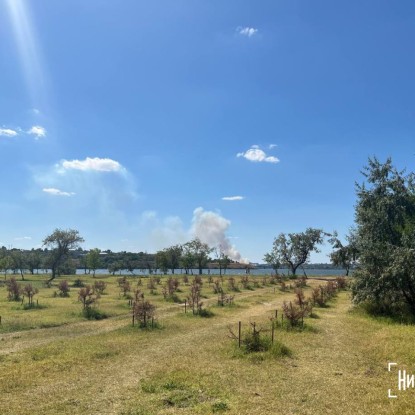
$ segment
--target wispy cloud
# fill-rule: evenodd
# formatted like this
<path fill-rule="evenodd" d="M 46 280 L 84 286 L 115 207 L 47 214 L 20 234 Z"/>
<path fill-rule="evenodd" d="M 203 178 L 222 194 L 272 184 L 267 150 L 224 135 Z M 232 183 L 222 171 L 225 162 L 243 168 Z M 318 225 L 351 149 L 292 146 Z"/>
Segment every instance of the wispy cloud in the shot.
<path fill-rule="evenodd" d="M 221 198 L 223 199 L 221 200 L 228 201 L 237 201 L 242 200 L 246 197 L 242 196 L 226 196 Z"/>
<path fill-rule="evenodd" d="M 29 236 L 24 236 L 22 237 L 15 237 L 14 239 L 15 241 L 30 240 L 33 238 Z"/>
<path fill-rule="evenodd" d="M 64 196 L 69 197 L 75 195 L 75 193 L 73 192 L 68 192 L 62 191 L 56 188 L 43 188 L 42 191 L 48 194 L 55 196 Z"/>
<path fill-rule="evenodd" d="M 84 160 L 62 160 L 57 167 L 64 170 L 77 170 L 86 171 L 109 172 L 120 172 L 125 170 L 123 166 L 117 161 L 113 160 L 109 158 L 97 158 L 99 157 L 92 158 L 88 157 Z"/>
<path fill-rule="evenodd" d="M 277 147 L 277 144 L 270 144 L 269 147 L 269 149 L 272 149 Z"/>
<path fill-rule="evenodd" d="M 14 137 L 18 135 L 18 132 L 12 129 L 4 128 L 0 128 L 0 136 L 10 137 Z"/>
<path fill-rule="evenodd" d="M 277 157 L 273 156 L 269 156 L 262 150 L 257 146 L 256 145 L 254 146 L 250 146 L 252 147 L 245 152 L 243 152 L 237 153 L 237 157 L 243 157 L 248 160 L 252 162 L 260 162 L 277 163 L 280 161 Z"/>
<path fill-rule="evenodd" d="M 251 37 L 258 33 L 258 29 L 256 29 L 252 27 L 238 27 L 236 30 L 238 33 L 239 34 L 243 36 Z"/>
<path fill-rule="evenodd" d="M 42 138 L 46 136 L 46 130 L 44 127 L 40 126 L 32 126 L 27 132 L 28 134 L 33 135 L 34 135 L 36 140 Z"/>

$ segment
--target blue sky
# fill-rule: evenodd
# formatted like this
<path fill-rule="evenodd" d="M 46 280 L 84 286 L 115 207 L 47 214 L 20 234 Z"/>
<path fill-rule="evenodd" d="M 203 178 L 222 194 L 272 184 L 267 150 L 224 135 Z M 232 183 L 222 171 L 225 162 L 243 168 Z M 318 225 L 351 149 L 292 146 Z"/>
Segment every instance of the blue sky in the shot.
<path fill-rule="evenodd" d="M 86 241 L 83 247 L 150 252 L 198 236 L 212 244 L 223 243 L 234 257 L 259 262 L 272 245 L 273 238 L 282 232 L 300 232 L 309 227 L 318 227 L 344 235 L 353 224 L 355 197 L 354 182 L 363 180 L 359 172 L 369 156 L 392 157 L 397 167 L 414 170 L 415 2 L 401 1 L 235 1 L 44 0 L 40 3 L 21 0 L 0 0 L 0 117 L 1 245 L 23 248 L 37 247 L 56 227 L 78 229 Z M 312 256 L 314 261 L 328 262 L 326 243 L 321 254 Z"/>

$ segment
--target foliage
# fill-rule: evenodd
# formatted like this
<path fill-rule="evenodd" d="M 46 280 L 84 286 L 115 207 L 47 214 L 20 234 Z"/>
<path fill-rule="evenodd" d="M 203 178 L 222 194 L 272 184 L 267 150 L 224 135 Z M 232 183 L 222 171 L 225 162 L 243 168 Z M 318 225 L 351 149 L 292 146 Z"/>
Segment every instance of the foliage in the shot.
<path fill-rule="evenodd" d="M 138 294 L 136 290 L 136 299 L 133 304 L 132 312 L 135 320 L 139 322 L 140 327 L 144 328 L 148 327 L 149 323 L 154 319 L 156 307 L 147 300 L 144 299 L 144 295 L 140 292 Z"/>
<path fill-rule="evenodd" d="M 46 237 L 43 241 L 43 245 L 52 249 L 50 253 L 48 266 L 49 265 L 52 271 L 52 275 L 50 281 L 54 279 L 59 271 L 59 268 L 64 262 L 67 258 L 70 249 L 76 249 L 84 240 L 79 234 L 78 230 L 68 229 L 70 230 L 55 229 L 55 231 L 50 235 Z"/>
<path fill-rule="evenodd" d="M 62 297 L 69 297 L 69 294 L 70 288 L 67 280 L 63 280 L 58 283 L 59 296 Z"/>
<path fill-rule="evenodd" d="M 290 301 L 288 304 L 285 300 L 282 306 L 282 310 L 285 318 L 290 322 L 291 327 L 299 326 L 303 321 L 304 317 L 310 313 L 309 307 L 294 304 Z M 298 302 L 298 296 L 296 300 Z"/>
<path fill-rule="evenodd" d="M 126 276 L 122 277 L 117 280 L 120 291 L 124 297 L 127 297 L 128 293 L 131 291 L 131 287 L 130 283 L 127 278 Z"/>
<path fill-rule="evenodd" d="M 95 276 L 96 269 L 98 269 L 101 265 L 100 257 L 101 251 L 100 249 L 96 248 L 95 249 L 91 249 L 86 256 L 86 264 L 89 269 L 93 271 L 93 276 Z"/>
<path fill-rule="evenodd" d="M 292 275 L 296 275 L 297 268 L 308 261 L 311 252 L 320 252 L 317 246 L 323 242 L 323 237 L 327 234 L 320 229 L 308 228 L 305 232 L 299 233 L 290 233 L 286 235 L 282 232 L 274 241 L 272 251 L 264 256 L 275 263 L 279 263 L 287 265 L 291 271 Z"/>
<path fill-rule="evenodd" d="M 356 186 L 358 200 L 356 206 L 356 235 L 359 252 L 359 267 L 354 274 L 355 280 L 352 292 L 354 303 L 371 302 L 377 309 L 394 308 L 400 304 L 406 304 L 415 315 L 415 190 L 414 181 L 415 177 L 413 173 L 405 175 L 405 171 L 399 171 L 393 166 L 390 157 L 384 164 L 374 158 L 369 160 L 362 173 L 367 182 Z"/>
<path fill-rule="evenodd" d="M 86 286 L 80 289 L 78 294 L 78 298 L 79 300 L 83 305 L 83 310 L 91 308 L 95 305 L 99 298 L 99 296 L 93 289 L 90 285 L 86 285 Z"/>
<path fill-rule="evenodd" d="M 106 282 L 104 281 L 94 281 L 94 285 L 93 287 L 95 292 L 96 292 L 100 295 L 102 295 L 104 292 L 107 286 Z"/>
<path fill-rule="evenodd" d="M 190 287 L 190 293 L 188 297 L 187 296 L 188 303 L 191 308 L 194 315 L 197 314 L 201 315 L 202 313 L 202 309 L 203 303 L 201 300 L 201 285 L 196 281 L 198 280 L 194 279 Z"/>
<path fill-rule="evenodd" d="M 8 299 L 11 301 L 19 301 L 22 293 L 22 288 L 21 284 L 18 283 L 15 277 L 11 277 L 6 283 L 8 294 Z"/>
<path fill-rule="evenodd" d="M 338 238 L 335 231 L 329 241 L 333 246 L 334 251 L 330 255 L 330 259 L 333 265 L 340 266 L 344 268 L 346 272 L 346 276 L 348 276 L 350 271 L 351 267 L 355 265 L 358 259 L 359 253 L 357 243 L 357 238 L 355 233 L 356 232 L 352 230 L 346 237 L 348 244 L 344 245 Z"/>
<path fill-rule="evenodd" d="M 32 286 L 32 284 L 28 283 L 30 284 L 26 284 L 23 288 L 23 291 L 22 291 L 25 296 L 27 296 L 28 300 L 29 307 L 33 305 L 33 298 L 39 291 L 37 288 Z"/>
<path fill-rule="evenodd" d="M 85 285 L 81 279 L 77 278 L 73 283 L 73 287 L 80 288 L 84 287 Z"/>
<path fill-rule="evenodd" d="M 188 253 L 194 260 L 194 262 L 197 266 L 199 270 L 199 274 L 202 274 L 202 270 L 206 265 L 209 259 L 209 254 L 214 250 L 205 243 L 203 243 L 197 238 L 196 238 L 186 244 L 185 245 L 185 254 Z"/>

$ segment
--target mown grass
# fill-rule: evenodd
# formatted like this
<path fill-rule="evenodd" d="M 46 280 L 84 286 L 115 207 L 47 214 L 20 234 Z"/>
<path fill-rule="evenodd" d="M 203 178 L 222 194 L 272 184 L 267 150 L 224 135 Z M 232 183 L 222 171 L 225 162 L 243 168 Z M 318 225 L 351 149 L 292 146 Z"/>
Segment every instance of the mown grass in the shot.
<path fill-rule="evenodd" d="M 229 336 L 228 325 L 235 331 L 240 320 L 244 331 L 249 329 L 251 322 L 264 329 L 263 336 L 269 336 L 270 320 L 284 300 L 293 300 L 293 290 L 282 292 L 270 286 L 243 291 L 235 295 L 235 304 L 230 307 L 216 306 L 217 297 L 205 281 L 203 290 L 204 302 L 214 314 L 210 319 L 185 314 L 181 305 L 165 301 L 159 288 L 157 295 L 149 296 L 143 279 L 143 289 L 150 300 L 158 305 L 159 329 L 143 330 L 131 326 L 127 300 L 119 297 L 116 278 L 108 277 L 108 294 L 101 298 L 99 308 L 114 317 L 99 321 L 86 321 L 80 313 L 82 307 L 76 300 L 76 290 L 72 289 L 70 298 L 53 298 L 51 294 L 56 288 L 40 288 L 39 302 L 48 306 L 42 310 L 24 310 L 6 300 L 6 288 L 0 288 L 0 309 L 5 318 L 15 322 L 25 318 L 24 331 L 11 332 L 11 327 L 0 333 L 0 413 L 14 415 L 39 414 L 115 414 L 119 415 L 182 414 L 386 414 L 411 414 L 414 407 L 414 390 L 402 391 L 398 399 L 387 399 L 387 388 L 397 388 L 396 374 L 387 372 L 387 362 L 392 361 L 413 372 L 415 368 L 415 352 L 413 348 L 413 326 L 388 323 L 352 310 L 348 292 L 342 292 L 325 308 L 315 308 L 314 313 L 320 318 L 307 318 L 305 330 L 292 330 L 280 326 L 275 333 L 275 345 L 269 352 L 243 353 Z M 40 329 L 46 322 L 57 327 Z M 184 297 L 189 287 L 181 286 Z M 29 330 L 31 325 L 39 329 Z"/>

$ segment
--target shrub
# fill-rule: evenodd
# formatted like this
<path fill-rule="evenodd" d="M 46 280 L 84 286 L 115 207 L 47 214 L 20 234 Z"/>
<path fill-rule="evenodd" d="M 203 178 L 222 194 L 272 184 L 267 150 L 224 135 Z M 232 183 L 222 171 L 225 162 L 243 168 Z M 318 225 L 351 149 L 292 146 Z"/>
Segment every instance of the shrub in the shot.
<path fill-rule="evenodd" d="M 94 284 L 94 291 L 100 295 L 103 294 L 107 286 L 106 282 L 102 281 L 95 281 Z"/>
<path fill-rule="evenodd" d="M 118 279 L 118 283 L 120 291 L 120 294 L 123 294 L 124 297 L 127 297 L 127 295 L 131 290 L 131 286 L 129 281 L 128 281 L 126 276 L 125 276 Z"/>
<path fill-rule="evenodd" d="M 346 278 L 341 276 L 337 277 L 336 276 L 336 281 L 338 289 L 341 290 L 346 290 L 348 288 L 348 284 Z"/>
<path fill-rule="evenodd" d="M 90 320 L 101 320 L 107 318 L 108 318 L 108 314 L 104 313 L 96 308 L 92 307 L 88 307 L 83 309 L 83 313 L 82 313 L 84 317 Z"/>
<path fill-rule="evenodd" d="M 302 288 L 306 286 L 306 278 L 303 276 L 296 280 L 294 284 L 296 288 Z"/>
<path fill-rule="evenodd" d="M 18 283 L 15 277 L 11 277 L 6 283 L 7 286 L 8 296 L 9 301 L 19 301 L 22 293 L 22 289 L 21 284 Z"/>
<path fill-rule="evenodd" d="M 190 287 L 190 294 L 187 298 L 189 306 L 193 309 L 192 310 L 193 314 L 201 314 L 202 306 L 203 306 L 203 302 L 201 302 L 201 285 L 196 282 L 196 278 L 195 278 L 192 283 Z"/>
<path fill-rule="evenodd" d="M 234 296 L 228 295 L 221 290 L 218 294 L 218 305 L 221 306 L 229 305 L 233 304 Z"/>
<path fill-rule="evenodd" d="M 70 289 L 69 284 L 67 280 L 63 280 L 59 282 L 58 286 L 59 294 L 57 294 L 61 297 L 69 297 L 69 293 Z"/>
<path fill-rule="evenodd" d="M 144 296 L 142 296 L 139 301 L 134 302 L 133 309 L 133 315 L 135 320 L 139 322 L 140 327 L 144 328 L 148 327 L 149 323 L 154 319 L 156 307 L 148 301 L 144 300 Z"/>
<path fill-rule="evenodd" d="M 189 281 L 188 275 L 184 274 L 186 275 L 183 275 L 182 279 L 184 284 L 187 285 L 188 285 Z"/>
<path fill-rule="evenodd" d="M 201 276 L 197 275 L 199 276 L 195 276 L 193 280 L 193 282 L 199 285 L 200 286 L 204 285 L 203 284 L 203 281 Z"/>
<path fill-rule="evenodd" d="M 90 285 L 86 285 L 86 286 L 80 289 L 78 294 L 78 298 L 81 302 L 83 305 L 83 309 L 85 309 L 93 307 L 98 300 L 99 296 L 93 289 Z"/>
<path fill-rule="evenodd" d="M 249 289 L 250 287 L 250 283 L 249 276 L 242 276 L 240 280 L 241 284 L 244 289 Z"/>
<path fill-rule="evenodd" d="M 151 294 L 155 294 L 154 293 L 156 289 L 156 281 L 154 277 L 150 277 L 150 278 L 147 284 L 147 288 L 149 289 Z"/>
<path fill-rule="evenodd" d="M 248 354 L 265 352 L 269 352 L 273 357 L 287 356 L 291 355 L 290 350 L 280 342 L 274 340 L 274 343 L 269 335 L 264 334 L 264 330 L 256 327 L 255 323 L 251 323 L 251 330 L 244 331 L 241 336 L 241 346 L 240 351 L 244 354 Z M 235 340 L 238 340 L 238 336 L 234 333 L 230 327 L 228 327 L 230 333 L 229 337 Z"/>
<path fill-rule="evenodd" d="M 30 284 L 26 284 L 23 289 L 23 294 L 27 296 L 28 297 L 28 301 L 29 307 L 33 305 L 33 297 L 38 293 L 38 289 L 32 286 L 32 284 L 28 283 Z"/>
<path fill-rule="evenodd" d="M 301 309 L 301 307 L 292 303 L 291 301 L 288 303 L 284 301 L 282 306 L 282 310 L 285 318 L 289 321 L 291 327 L 299 326 L 301 321 L 301 325 L 303 325 L 303 320 L 305 316 L 309 313 L 309 309 L 305 307 Z"/>
<path fill-rule="evenodd" d="M 321 307 L 323 307 L 326 303 L 327 299 L 323 288 L 320 284 L 318 287 L 314 288 L 313 288 L 311 296 L 313 304 L 313 305 L 317 305 Z"/>
<path fill-rule="evenodd" d="M 228 289 L 232 291 L 239 291 L 237 285 L 236 286 L 236 281 L 234 277 L 230 277 L 227 279 L 228 283 Z"/>
<path fill-rule="evenodd" d="M 221 283 L 219 279 L 216 279 L 213 284 L 213 290 L 214 294 L 217 294 L 223 291 L 221 285 Z"/>
<path fill-rule="evenodd" d="M 84 287 L 85 285 L 82 280 L 78 278 L 78 279 L 75 280 L 73 284 L 73 287 L 80 288 Z"/>

